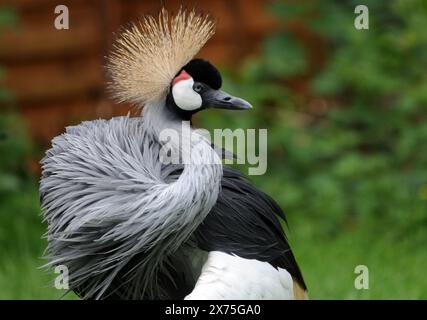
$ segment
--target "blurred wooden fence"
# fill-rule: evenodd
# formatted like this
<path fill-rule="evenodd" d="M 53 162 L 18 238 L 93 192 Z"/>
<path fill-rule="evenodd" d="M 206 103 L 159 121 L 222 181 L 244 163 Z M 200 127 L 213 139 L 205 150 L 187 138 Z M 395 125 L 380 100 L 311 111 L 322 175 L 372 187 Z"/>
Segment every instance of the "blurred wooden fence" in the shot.
<path fill-rule="evenodd" d="M 156 0 L 60 0 L 16 0 L 10 1 L 0 0 L 0 4 L 12 6 L 18 11 L 19 22 L 17 27 L 4 30 L 0 33 L 0 66 L 6 67 L 6 76 L 2 83 L 12 92 L 21 112 L 24 116 L 34 140 L 45 145 L 56 135 L 64 131 L 64 126 L 78 122 L 84 119 L 107 118 L 115 115 L 127 113 L 129 109 L 126 105 L 115 105 L 105 96 L 104 85 L 103 60 L 109 49 L 113 33 L 122 25 L 148 13 L 157 14 L 162 1 Z M 264 35 L 278 27 L 275 21 L 266 11 L 267 0 L 221 0 L 197 2 L 195 1 L 165 0 L 168 10 L 177 10 L 182 3 L 191 8 L 195 4 L 201 10 L 211 12 L 218 20 L 217 33 L 200 54 L 219 65 L 239 62 L 244 57 L 257 51 Z M 54 26 L 54 9 L 61 3 L 69 8 L 70 30 L 56 30 Z"/>

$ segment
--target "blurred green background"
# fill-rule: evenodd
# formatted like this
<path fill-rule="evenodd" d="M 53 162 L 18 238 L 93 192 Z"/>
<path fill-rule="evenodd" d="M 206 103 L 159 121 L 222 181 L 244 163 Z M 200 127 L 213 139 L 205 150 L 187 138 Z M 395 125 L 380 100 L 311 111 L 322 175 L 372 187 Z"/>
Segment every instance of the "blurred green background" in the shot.
<path fill-rule="evenodd" d="M 295 19 L 302 21 L 324 39 L 328 49 L 326 62 L 316 70 L 310 70 L 308 54 L 294 34 L 283 31 L 270 34 L 264 39 L 261 54 L 245 59 L 238 69 L 223 68 L 226 90 L 242 96 L 254 105 L 254 110 L 245 113 L 207 112 L 198 116 L 198 126 L 210 128 L 268 128 L 268 169 L 266 175 L 250 177 L 256 184 L 279 202 L 288 217 L 290 228 L 287 232 L 293 249 L 307 282 L 311 299 L 427 299 L 427 278 L 423 275 L 427 262 L 427 73 L 427 6 L 425 1 L 368 1 L 370 30 L 356 30 L 353 24 L 355 7 L 360 1 L 329 1 L 273 2 L 267 8 L 284 21 Z M 0 88 L 0 99 L 10 107 L 0 112 L 0 299 L 58 299 L 63 293 L 48 286 L 51 277 L 37 268 L 44 263 L 41 257 L 46 244 L 41 238 L 46 228 L 41 222 L 36 178 L 27 171 L 29 157 L 42 154 L 30 141 L 11 96 L 5 88 Z M 356 265 L 366 265 L 369 269 L 369 290 L 356 290 L 354 286 Z M 309 73 L 309 93 L 292 89 L 292 79 L 306 78 Z M 0 12 L 0 24 L 13 22 L 12 18 Z"/>

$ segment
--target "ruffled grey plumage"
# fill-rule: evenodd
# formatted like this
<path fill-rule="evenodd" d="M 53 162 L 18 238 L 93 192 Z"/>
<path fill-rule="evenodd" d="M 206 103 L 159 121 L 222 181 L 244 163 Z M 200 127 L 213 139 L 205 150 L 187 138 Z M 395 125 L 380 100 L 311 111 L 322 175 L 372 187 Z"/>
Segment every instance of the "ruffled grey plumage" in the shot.
<path fill-rule="evenodd" d="M 83 292 L 83 298 L 103 298 L 118 274 L 122 274 L 121 280 L 128 283 L 127 298 L 166 298 L 167 295 L 156 281 L 159 272 L 167 277 L 173 257 L 203 220 L 216 202 L 220 188 L 222 169 L 219 159 L 207 140 L 191 144 L 192 163 L 185 165 L 163 164 L 159 160 L 160 144 L 157 133 L 161 128 L 154 130 L 147 120 L 157 116 L 162 107 L 147 105 L 145 118 L 116 117 L 110 120 L 97 120 L 66 128 L 66 133 L 55 138 L 50 149 L 42 161 L 43 171 L 40 186 L 41 204 L 48 227 L 48 266 L 65 265 L 69 268 L 70 289 Z M 211 165 L 199 165 L 214 153 L 218 161 Z M 138 260 L 130 271 L 124 269 L 135 256 Z M 175 127 L 165 119 L 161 122 L 166 128 Z M 181 170 L 182 174 L 176 174 L 177 170 Z"/>

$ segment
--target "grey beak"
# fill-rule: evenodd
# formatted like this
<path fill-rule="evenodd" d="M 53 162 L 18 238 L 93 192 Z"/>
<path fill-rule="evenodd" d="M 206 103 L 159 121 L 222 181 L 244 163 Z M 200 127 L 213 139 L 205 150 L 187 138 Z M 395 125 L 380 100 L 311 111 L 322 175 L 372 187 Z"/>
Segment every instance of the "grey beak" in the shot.
<path fill-rule="evenodd" d="M 210 89 L 204 93 L 202 97 L 203 99 L 203 103 L 204 107 L 209 108 L 213 108 L 233 110 L 244 110 L 251 109 L 252 105 L 248 102 L 243 99 L 233 96 L 221 90 Z"/>

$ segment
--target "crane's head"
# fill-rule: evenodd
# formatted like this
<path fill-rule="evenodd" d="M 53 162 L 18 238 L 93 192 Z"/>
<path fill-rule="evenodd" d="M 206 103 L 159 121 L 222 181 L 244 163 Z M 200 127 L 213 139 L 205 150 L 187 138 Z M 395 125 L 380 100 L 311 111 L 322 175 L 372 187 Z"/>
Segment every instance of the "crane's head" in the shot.
<path fill-rule="evenodd" d="M 171 83 L 170 90 L 168 94 L 168 106 L 178 113 L 184 115 L 189 116 L 201 110 L 209 108 L 216 108 L 232 110 L 243 110 L 253 108 L 250 104 L 241 98 L 235 97 L 221 90 L 222 80 L 220 72 L 208 61 L 201 59 L 193 59 L 181 69 Z"/>
<path fill-rule="evenodd" d="M 170 16 L 166 10 L 162 9 L 158 19 L 151 16 L 146 16 L 138 23 L 133 24 L 122 32 L 114 44 L 114 49 L 108 57 L 107 70 L 110 78 L 109 87 L 115 98 L 120 102 L 126 101 L 141 107 L 148 104 L 159 105 L 158 101 L 166 101 L 166 106 L 182 116 L 189 117 L 196 112 L 207 108 L 240 109 L 247 109 L 251 108 L 249 103 L 241 99 L 230 95 L 220 90 L 222 80 L 219 71 L 208 61 L 200 59 L 192 59 L 215 32 L 215 23 L 209 15 L 197 14 L 195 10 L 189 11 L 181 10 L 174 16 Z"/>

